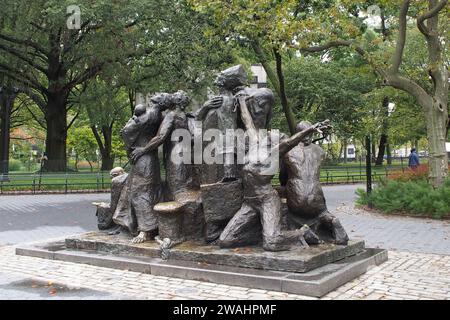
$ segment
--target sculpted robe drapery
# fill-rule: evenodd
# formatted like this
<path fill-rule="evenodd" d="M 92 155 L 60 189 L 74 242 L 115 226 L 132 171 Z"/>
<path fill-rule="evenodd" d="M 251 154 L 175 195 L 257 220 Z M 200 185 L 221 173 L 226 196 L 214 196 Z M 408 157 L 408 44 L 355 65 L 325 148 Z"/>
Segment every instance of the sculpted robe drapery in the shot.
<path fill-rule="evenodd" d="M 128 178 L 127 185 L 122 189 L 121 196 L 114 215 L 114 222 L 127 228 L 131 231 L 135 229 L 137 224 L 138 231 L 145 231 L 146 232 L 156 230 L 158 226 L 157 216 L 153 209 L 154 205 L 161 201 L 162 191 L 159 160 L 157 150 L 154 150 L 143 155 L 132 165 Z M 137 147 L 144 147 L 156 134 L 162 118 L 161 112 L 155 106 L 149 106 L 145 113 L 138 117 L 131 118 L 122 130 L 122 136 L 128 152 Z"/>

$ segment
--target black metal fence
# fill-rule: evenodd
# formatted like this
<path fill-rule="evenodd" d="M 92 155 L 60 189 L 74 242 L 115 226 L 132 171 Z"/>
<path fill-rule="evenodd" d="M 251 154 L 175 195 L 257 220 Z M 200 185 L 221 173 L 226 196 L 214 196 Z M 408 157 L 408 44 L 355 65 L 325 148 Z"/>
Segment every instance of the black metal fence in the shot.
<path fill-rule="evenodd" d="M 111 183 L 111 179 L 108 172 L 79 173 L 74 172 L 62 173 L 14 173 L 0 179 L 0 194 L 11 193 L 39 193 L 56 192 L 60 193 L 83 192 L 100 192 L 109 190 Z"/>
<path fill-rule="evenodd" d="M 97 172 L 78 172 L 56 173 L 12 173 L 0 180 L 0 194 L 6 194 L 29 193 L 33 194 L 44 193 L 66 193 L 89 192 L 105 192 L 109 190 L 111 185 L 111 179 L 108 172 L 104 171 Z M 365 166 L 357 163 L 352 165 L 326 166 L 322 167 L 320 179 L 323 184 L 343 184 L 364 183 L 366 180 L 366 171 Z M 406 170 L 406 166 L 398 165 L 390 166 L 373 166 L 372 171 L 372 178 L 374 182 L 387 177 L 392 170 Z M 279 184 L 278 176 L 274 176 L 273 184 Z"/>

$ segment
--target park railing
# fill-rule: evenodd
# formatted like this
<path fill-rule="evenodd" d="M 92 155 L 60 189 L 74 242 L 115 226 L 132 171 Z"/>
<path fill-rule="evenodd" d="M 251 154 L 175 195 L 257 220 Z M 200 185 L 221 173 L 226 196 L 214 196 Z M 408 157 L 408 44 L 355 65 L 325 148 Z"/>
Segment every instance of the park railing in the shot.
<path fill-rule="evenodd" d="M 33 194 L 44 193 L 65 193 L 88 192 L 105 192 L 109 191 L 111 184 L 111 179 L 108 171 L 102 171 L 98 172 L 78 172 L 56 173 L 10 173 L 7 179 L 0 179 L 0 194 L 6 194 L 29 193 Z M 320 181 L 324 184 L 343 184 L 362 183 L 366 181 L 366 166 L 355 164 L 346 165 L 328 166 L 323 166 L 320 173 Z M 405 167 L 400 165 L 394 165 L 390 166 L 372 166 L 372 180 L 375 182 L 387 177 L 391 171 L 405 170 Z M 273 179 L 273 184 L 279 184 L 278 174 Z"/>
<path fill-rule="evenodd" d="M 366 182 L 367 178 L 366 167 L 364 166 L 336 166 L 332 167 L 326 166 L 322 168 L 320 175 L 320 181 L 324 184 L 347 183 L 359 183 Z M 372 166 L 372 181 L 379 181 L 388 177 L 390 172 L 395 171 L 404 171 L 405 167 L 401 165 L 394 165 L 390 166 Z"/>
<path fill-rule="evenodd" d="M 6 178 L 0 179 L 0 194 L 13 193 L 47 193 L 52 192 L 63 193 L 86 192 L 96 192 L 109 191 L 111 184 L 111 180 L 109 172 L 90 172 L 86 173 L 82 172 L 52 173 L 10 173 Z"/>

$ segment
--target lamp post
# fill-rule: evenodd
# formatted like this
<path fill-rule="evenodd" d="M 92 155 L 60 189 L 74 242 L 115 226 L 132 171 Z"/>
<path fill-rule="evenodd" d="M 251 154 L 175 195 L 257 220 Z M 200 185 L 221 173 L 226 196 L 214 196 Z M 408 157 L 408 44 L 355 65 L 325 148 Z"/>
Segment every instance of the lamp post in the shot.
<path fill-rule="evenodd" d="M 39 190 L 40 190 L 42 179 L 42 172 L 44 164 L 44 162 L 48 160 L 48 158 L 45 152 L 42 155 L 41 159 L 40 160 L 39 180 Z"/>
<path fill-rule="evenodd" d="M 372 181 L 371 154 L 371 140 L 370 135 L 367 135 L 365 139 L 366 149 L 366 182 L 367 180 L 366 191 L 368 196 L 371 194 L 372 190 Z M 369 208 L 372 208 L 372 204 L 370 200 L 368 204 Z"/>

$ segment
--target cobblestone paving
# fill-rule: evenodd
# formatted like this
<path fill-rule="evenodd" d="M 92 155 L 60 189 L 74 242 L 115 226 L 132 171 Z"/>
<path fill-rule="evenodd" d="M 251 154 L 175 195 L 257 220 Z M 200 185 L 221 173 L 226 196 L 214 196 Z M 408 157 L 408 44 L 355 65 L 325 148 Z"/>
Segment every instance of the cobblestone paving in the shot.
<path fill-rule="evenodd" d="M 112 294 L 105 291 L 101 291 L 78 287 L 72 287 L 59 283 L 55 283 L 51 281 L 47 281 L 30 278 L 26 276 L 17 274 L 7 273 L 0 272 L 0 299 L 17 300 L 40 300 L 44 299 L 53 300 L 105 300 L 126 299 L 130 299 L 130 297 Z"/>
<path fill-rule="evenodd" d="M 292 299 L 304 300 L 313 298 L 298 295 L 203 282 L 156 276 L 124 270 L 118 270 L 74 263 L 21 256 L 15 256 L 13 246 L 0 248 L 0 297 L 8 299 L 53 299 L 60 298 L 67 299 L 92 298 L 93 295 L 105 299 L 227 299 L 231 300 L 242 299 L 246 300 L 259 299 L 265 300 Z M 321 299 L 450 299 L 450 256 L 390 251 L 388 261 L 371 269 L 365 274 L 330 293 Z M 27 292 L 39 283 L 53 286 L 42 286 L 38 295 L 17 291 L 17 282 L 23 287 L 29 286 Z M 63 291 L 60 292 L 58 288 L 68 288 L 65 290 L 75 292 L 72 296 Z M 2 284 L 2 275 L 7 275 L 8 285 Z"/>
<path fill-rule="evenodd" d="M 386 215 L 357 209 L 349 205 L 338 206 L 333 212 L 340 220 L 352 239 L 364 239 L 367 247 L 378 247 L 386 249 L 393 249 L 414 252 L 450 255 L 450 222 L 438 220 Z"/>
<path fill-rule="evenodd" d="M 32 195 L 0 196 L 0 239 L 0 245 L 15 244 L 80 233 L 96 229 L 95 209 L 91 203 L 94 202 L 109 201 L 109 194 L 71 194 L 69 195 Z"/>

